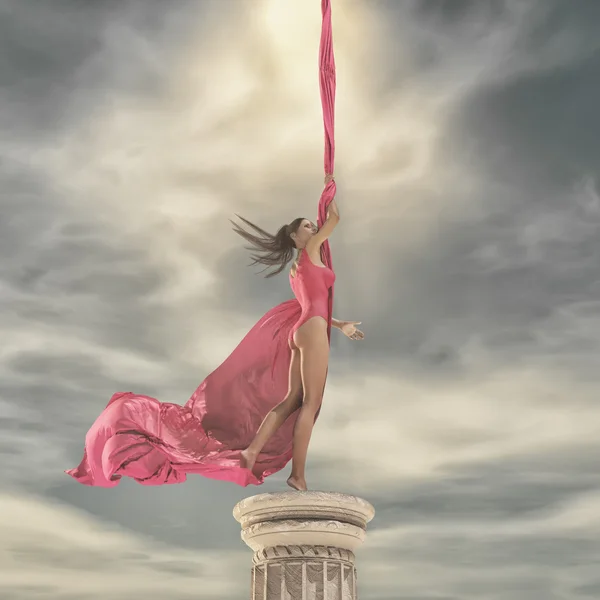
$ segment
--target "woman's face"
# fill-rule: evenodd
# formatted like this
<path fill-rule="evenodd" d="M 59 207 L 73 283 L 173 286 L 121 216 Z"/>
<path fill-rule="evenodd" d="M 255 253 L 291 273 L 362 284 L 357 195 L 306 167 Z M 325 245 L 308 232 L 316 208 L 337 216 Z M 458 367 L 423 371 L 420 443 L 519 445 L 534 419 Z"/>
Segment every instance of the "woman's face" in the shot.
<path fill-rule="evenodd" d="M 317 226 L 308 219 L 304 219 L 301 223 L 293 238 L 298 248 L 304 248 L 307 242 L 318 230 Z"/>

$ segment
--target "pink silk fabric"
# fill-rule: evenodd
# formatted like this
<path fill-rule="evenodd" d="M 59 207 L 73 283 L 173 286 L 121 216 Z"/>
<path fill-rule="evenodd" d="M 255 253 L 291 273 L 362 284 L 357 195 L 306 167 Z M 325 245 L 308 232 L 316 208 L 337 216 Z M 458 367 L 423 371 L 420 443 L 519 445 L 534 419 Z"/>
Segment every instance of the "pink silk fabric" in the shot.
<path fill-rule="evenodd" d="M 325 140 L 324 163 L 325 174 L 334 174 L 335 144 L 334 129 L 335 115 L 336 72 L 333 45 L 331 10 L 331 0 L 322 0 L 322 27 L 319 56 L 319 70 L 320 88 L 324 125 Z M 325 187 L 319 200 L 317 226 L 320 228 L 326 220 L 328 208 L 336 193 L 336 181 L 330 181 Z M 324 264 L 333 270 L 333 266 L 329 241 L 325 240 L 321 248 L 321 257 Z M 333 297 L 334 287 L 332 286 L 329 292 L 329 307 L 328 334 L 329 340 L 331 333 L 331 322 L 333 307 Z"/>
<path fill-rule="evenodd" d="M 249 445 L 266 414 L 283 399 L 287 392 L 291 351 L 288 344 L 288 335 L 301 315 L 299 301 L 293 299 L 282 303 L 266 313 L 248 333 L 227 359 L 202 382 L 184 406 L 161 402 L 151 397 L 128 392 L 115 394 L 87 433 L 83 458 L 79 466 L 66 472 L 82 484 L 103 487 L 115 487 L 124 475 L 144 485 L 159 485 L 185 482 L 187 474 L 196 474 L 215 479 L 229 481 L 242 486 L 262 484 L 266 477 L 282 469 L 292 458 L 292 436 L 297 414 L 292 415 L 267 443 L 259 456 L 253 473 L 239 467 L 240 451 Z M 322 32 L 319 57 L 321 94 L 325 131 L 324 174 L 334 173 L 334 134 L 335 66 L 333 50 L 330 0 L 322 0 Z M 317 223 L 320 228 L 327 217 L 327 210 L 336 193 L 336 186 L 334 180 L 326 185 L 319 202 Z M 330 245 L 326 241 L 322 247 L 322 262 L 332 270 Z M 328 293 L 328 333 L 330 337 L 333 299 L 333 286 Z"/>

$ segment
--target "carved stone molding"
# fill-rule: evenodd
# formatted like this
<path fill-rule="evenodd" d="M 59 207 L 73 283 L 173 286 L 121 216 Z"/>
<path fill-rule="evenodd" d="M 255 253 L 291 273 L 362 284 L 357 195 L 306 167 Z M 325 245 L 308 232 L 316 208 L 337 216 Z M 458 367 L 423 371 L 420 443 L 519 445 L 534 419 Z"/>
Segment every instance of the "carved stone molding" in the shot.
<path fill-rule="evenodd" d="M 256 565 L 266 562 L 281 561 L 287 560 L 296 561 L 299 559 L 321 559 L 329 561 L 336 561 L 345 563 L 349 565 L 353 565 L 355 560 L 355 556 L 353 552 L 344 549 L 333 547 L 301 545 L 291 545 L 287 546 L 279 546 L 271 547 L 258 551 L 254 553 L 253 562 Z"/>
<path fill-rule="evenodd" d="M 339 519 L 365 529 L 367 524 L 374 516 L 374 509 L 372 505 L 363 499 L 354 496 L 333 492 L 310 491 L 302 492 L 293 492 L 271 493 L 261 494 L 247 498 L 239 502 L 234 509 L 234 516 L 243 528 L 258 522 L 286 519 Z"/>
<path fill-rule="evenodd" d="M 295 520 L 288 519 L 279 521 L 268 521 L 261 523 L 257 523 L 246 528 L 242 532 L 242 540 L 255 551 L 274 546 L 289 545 L 332 546 L 352 551 L 361 545 L 365 537 L 365 530 L 354 525 L 340 521 L 330 520 Z"/>
<path fill-rule="evenodd" d="M 367 524 L 374 516 L 374 507 L 363 499 L 338 493 L 316 492 L 309 491 L 262 494 L 242 500 L 234 509 L 234 516 L 242 528 L 241 538 L 254 550 L 252 577 L 252 600 L 357 600 L 355 559 L 354 552 L 364 541 Z"/>

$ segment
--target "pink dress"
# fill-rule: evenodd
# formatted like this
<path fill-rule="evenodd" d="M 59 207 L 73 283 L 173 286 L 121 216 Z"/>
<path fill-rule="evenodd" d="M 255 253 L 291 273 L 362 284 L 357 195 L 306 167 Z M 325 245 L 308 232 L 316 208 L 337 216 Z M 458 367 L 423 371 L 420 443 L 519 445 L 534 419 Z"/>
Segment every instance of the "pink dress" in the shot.
<path fill-rule="evenodd" d="M 290 332 L 290 340 L 300 327 L 312 317 L 319 316 L 330 324 L 329 305 L 329 290 L 333 287 L 335 280 L 335 274 L 331 268 L 315 265 L 311 260 L 306 251 L 302 251 L 298 263 L 295 276 L 290 275 L 290 284 L 296 298 L 299 302 L 302 310 L 300 317 Z"/>
<path fill-rule="evenodd" d="M 154 398 L 129 392 L 115 393 L 87 433 L 83 457 L 79 466 L 65 472 L 82 484 L 103 487 L 115 487 L 124 475 L 144 485 L 181 484 L 190 473 L 243 485 L 262 483 L 266 477 L 282 469 L 292 457 L 292 435 L 297 413 L 291 416 L 267 443 L 259 456 L 253 473 L 239 466 L 240 452 L 249 445 L 266 414 L 286 396 L 291 352 L 289 340 L 294 331 L 311 316 L 318 315 L 327 319 L 329 336 L 331 327 L 334 276 L 329 245 L 327 240 L 322 246 L 322 259 L 327 268 L 317 267 L 306 257 L 300 261 L 298 279 L 290 283 L 298 298 L 284 302 L 267 312 L 249 332 L 226 360 L 201 383 L 184 406 L 160 402 Z M 321 0 L 323 19 L 320 53 L 320 84 L 325 130 L 325 173 L 334 173 L 334 136 L 335 67 L 332 43 L 330 0 Z M 336 186 L 333 180 L 326 185 L 319 202 L 317 224 L 320 228 L 326 219 L 327 208 L 335 196 Z"/>

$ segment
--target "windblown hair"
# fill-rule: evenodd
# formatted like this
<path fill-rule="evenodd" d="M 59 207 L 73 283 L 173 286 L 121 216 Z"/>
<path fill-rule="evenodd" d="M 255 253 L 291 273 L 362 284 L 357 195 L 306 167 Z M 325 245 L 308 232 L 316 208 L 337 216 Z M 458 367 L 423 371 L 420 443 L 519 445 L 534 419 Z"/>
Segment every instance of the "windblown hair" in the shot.
<path fill-rule="evenodd" d="M 287 225 L 282 226 L 274 236 L 239 215 L 235 215 L 257 234 L 251 233 L 232 221 L 234 231 L 252 245 L 244 248 L 255 252 L 250 257 L 254 260 L 249 266 L 260 264 L 265 265 L 265 269 L 261 270 L 261 273 L 270 267 L 277 267 L 265 276 L 268 278 L 279 274 L 293 258 L 296 246 L 290 235 L 298 230 L 304 218 L 297 218 Z"/>

